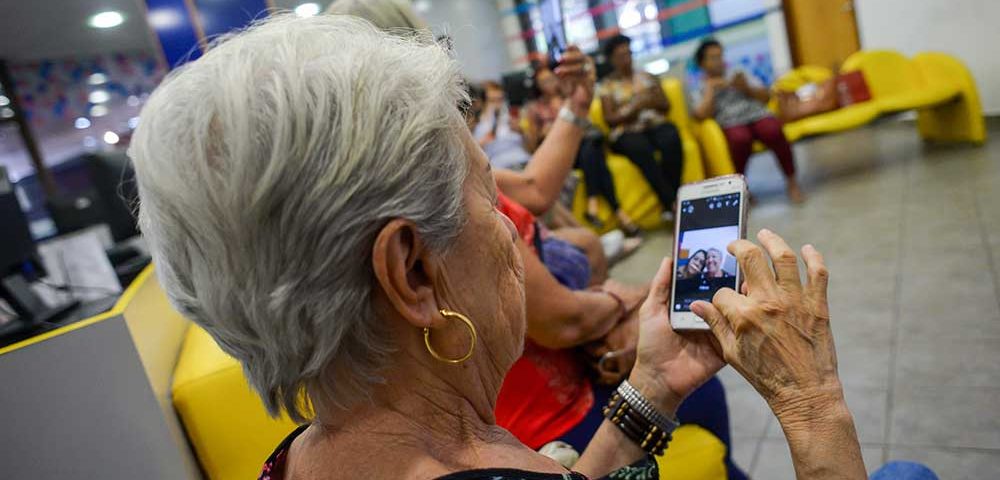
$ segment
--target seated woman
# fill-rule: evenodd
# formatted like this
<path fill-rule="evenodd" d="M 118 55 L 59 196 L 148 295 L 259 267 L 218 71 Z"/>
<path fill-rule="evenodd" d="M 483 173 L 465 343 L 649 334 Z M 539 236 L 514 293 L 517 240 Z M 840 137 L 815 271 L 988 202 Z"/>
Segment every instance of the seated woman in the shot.
<path fill-rule="evenodd" d="M 309 423 L 291 433 L 266 462 L 263 479 L 321 478 L 578 479 L 604 477 L 660 478 L 652 454 L 665 450 L 678 404 L 729 361 L 763 396 L 783 428 L 800 479 L 866 478 L 855 427 L 838 376 L 826 297 L 827 273 L 819 252 L 807 245 L 802 251 L 809 279 L 802 285 L 795 263 L 766 261 L 796 256 L 780 237 L 763 230 L 758 236 L 765 250 L 745 240 L 730 245 L 746 275 L 746 295 L 722 289 L 712 303 L 696 302 L 691 309 L 708 322 L 713 332 L 679 333 L 670 329 L 668 298 L 673 269 L 665 258 L 638 315 L 638 361 L 605 420 L 572 471 L 528 448 L 495 423 L 496 396 L 507 372 L 521 354 L 526 330 L 524 268 L 511 221 L 496 211 L 497 193 L 488 162 L 473 140 L 456 105 L 464 100 L 456 62 L 431 40 L 391 38 L 364 21 L 344 16 L 277 16 L 231 37 L 169 75 L 148 100 L 130 150 L 140 195 L 139 222 L 157 265 L 157 275 L 172 304 L 214 337 L 238 361 L 269 412 Z"/>
<path fill-rule="evenodd" d="M 792 149 L 784 135 L 781 122 L 765 107 L 770 95 L 767 89 L 753 84 L 746 74 L 740 71 L 727 78 L 722 46 L 718 41 L 710 38 L 703 41 L 695 51 L 695 61 L 704 73 L 701 90 L 691 90 L 692 115 L 699 120 L 714 118 L 723 130 L 728 143 L 730 155 L 737 173 L 744 174 L 753 149 L 753 140 L 759 140 L 773 151 L 786 178 L 788 198 L 794 203 L 804 202 L 804 196 L 795 177 L 795 165 Z"/>
<path fill-rule="evenodd" d="M 581 143 L 575 162 L 576 167 L 583 170 L 587 201 L 586 220 L 600 229 L 603 225 L 598 216 L 599 197 L 603 197 L 608 203 L 617 217 L 623 231 L 628 237 L 637 237 L 640 231 L 631 218 L 621 209 L 610 172 L 607 167 L 603 144 L 603 135 L 591 126 Z M 528 105 L 526 114 L 531 127 L 525 134 L 529 145 L 538 145 L 547 135 L 558 117 L 558 113 L 563 105 L 563 97 L 559 89 L 559 81 L 548 66 L 541 66 L 535 70 L 534 83 L 538 98 Z"/>
<path fill-rule="evenodd" d="M 501 169 L 522 170 L 531 159 L 532 155 L 526 148 L 526 141 L 521 131 L 519 123 L 519 116 L 514 114 L 506 102 L 504 91 L 500 85 L 492 80 L 483 83 L 482 89 L 484 93 L 484 104 L 472 133 L 484 150 L 492 166 Z"/>
<path fill-rule="evenodd" d="M 597 94 L 601 100 L 605 120 L 611 128 L 609 138 L 612 150 L 625 156 L 637 165 L 657 196 L 664 210 L 664 219 L 672 219 L 672 212 L 677 190 L 680 186 L 683 155 L 681 140 L 677 128 L 664 117 L 671 107 L 658 80 L 646 72 L 633 70 L 629 37 L 618 35 L 609 40 L 604 49 L 605 55 L 614 70 L 601 82 Z M 654 156 L 657 150 L 661 156 L 659 166 Z"/>

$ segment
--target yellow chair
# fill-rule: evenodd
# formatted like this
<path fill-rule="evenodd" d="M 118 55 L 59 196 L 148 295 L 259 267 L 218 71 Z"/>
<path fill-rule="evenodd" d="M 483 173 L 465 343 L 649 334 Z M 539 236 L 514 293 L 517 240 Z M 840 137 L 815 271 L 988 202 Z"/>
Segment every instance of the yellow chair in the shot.
<path fill-rule="evenodd" d="M 952 83 L 956 85 L 959 91 L 958 96 L 952 101 L 918 111 L 918 129 L 923 139 L 931 141 L 952 142 L 970 142 L 983 145 L 986 138 L 985 121 L 978 92 L 975 81 L 967 67 L 959 59 L 946 54 L 934 52 L 924 52 L 913 56 L 913 62 L 928 84 Z"/>
<path fill-rule="evenodd" d="M 608 168 L 612 175 L 618 198 L 622 208 L 639 226 L 645 229 L 652 229 L 662 226 L 660 216 L 663 208 L 638 168 L 626 157 L 616 154 L 605 148 Z M 691 121 L 688 113 L 681 82 L 674 78 L 666 78 L 660 83 L 671 107 L 666 117 L 677 127 L 681 137 L 683 152 L 682 183 L 691 183 L 705 178 L 705 167 L 699 146 L 691 131 Z M 590 110 L 590 121 L 606 135 L 610 130 L 604 118 L 600 99 L 595 98 Z M 574 215 L 582 222 L 586 211 L 586 199 L 585 190 L 581 182 L 576 191 L 573 206 Z M 617 227 L 617 218 L 602 199 L 598 216 L 605 224 L 605 232 Z"/>
<path fill-rule="evenodd" d="M 914 62 L 897 52 L 889 50 L 858 51 L 847 58 L 841 68 L 842 72 L 861 71 L 880 113 L 890 113 L 921 108 L 947 101 L 957 96 L 959 92 L 958 84 L 952 80 L 943 78 L 938 81 L 929 82 Z"/>
<path fill-rule="evenodd" d="M 212 480 L 257 478 L 264 462 L 285 436 L 297 427 L 287 416 L 276 420 L 268 416 L 261 400 L 250 387 L 238 362 L 221 350 L 213 339 L 197 325 L 192 325 L 188 330 L 174 373 L 173 388 L 173 401 L 174 407 L 184 426 L 189 441 L 207 477 Z"/>

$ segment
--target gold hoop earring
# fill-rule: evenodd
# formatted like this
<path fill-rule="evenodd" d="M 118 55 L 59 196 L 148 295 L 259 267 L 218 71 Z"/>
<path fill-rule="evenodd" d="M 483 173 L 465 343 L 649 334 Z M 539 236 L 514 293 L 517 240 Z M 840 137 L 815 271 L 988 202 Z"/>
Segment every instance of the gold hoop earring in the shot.
<path fill-rule="evenodd" d="M 477 341 L 477 333 L 474 325 L 469 318 L 462 314 L 452 311 L 443 309 L 438 312 L 446 318 L 456 318 L 460 320 L 466 325 L 470 332 L 471 336 L 471 344 L 467 353 L 462 357 L 455 359 L 449 359 L 444 357 L 437 353 L 431 345 L 430 338 L 430 329 L 426 327 L 423 329 L 425 345 L 432 357 L 442 362 L 452 364 L 460 364 L 469 359 L 473 354 Z"/>

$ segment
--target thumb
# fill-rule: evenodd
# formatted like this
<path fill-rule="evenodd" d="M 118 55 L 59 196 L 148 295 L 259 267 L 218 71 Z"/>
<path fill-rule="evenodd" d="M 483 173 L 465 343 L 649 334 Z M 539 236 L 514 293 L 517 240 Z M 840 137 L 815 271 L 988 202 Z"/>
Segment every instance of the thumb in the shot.
<path fill-rule="evenodd" d="M 704 320 L 709 326 L 713 334 L 719 342 L 723 352 L 728 351 L 735 345 L 735 335 L 728 320 L 713 304 L 703 301 L 696 301 L 690 305 L 691 311 Z"/>
<path fill-rule="evenodd" d="M 665 304 L 669 302 L 670 298 L 670 294 L 673 276 L 672 258 L 668 257 L 664 257 L 658 270 L 651 283 L 649 293 L 647 297 L 647 301 L 656 304 Z"/>

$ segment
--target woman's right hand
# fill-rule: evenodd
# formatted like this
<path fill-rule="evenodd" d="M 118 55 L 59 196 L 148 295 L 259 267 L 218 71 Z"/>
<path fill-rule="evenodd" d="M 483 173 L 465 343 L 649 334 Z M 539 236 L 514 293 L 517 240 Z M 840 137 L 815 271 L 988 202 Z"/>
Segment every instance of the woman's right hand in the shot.
<path fill-rule="evenodd" d="M 743 295 L 731 289 L 719 290 L 711 303 L 700 301 L 691 305 L 692 311 L 707 321 L 720 344 L 725 360 L 744 376 L 767 401 L 783 423 L 814 418 L 823 406 L 842 407 L 842 388 L 838 377 L 836 356 L 830 324 L 827 296 L 828 271 L 819 252 L 809 244 L 802 248 L 802 257 L 807 268 L 807 280 L 804 285 L 800 281 L 797 256 L 782 238 L 767 230 L 761 230 L 758 237 L 763 249 L 746 240 L 740 240 L 731 244 L 728 249 L 738 260 L 744 280 Z M 773 264 L 773 270 L 768 264 L 768 256 Z"/>

